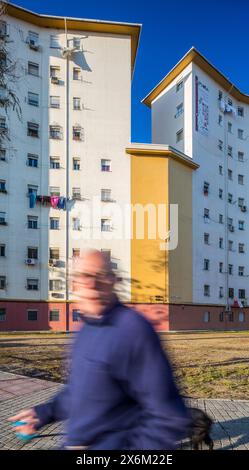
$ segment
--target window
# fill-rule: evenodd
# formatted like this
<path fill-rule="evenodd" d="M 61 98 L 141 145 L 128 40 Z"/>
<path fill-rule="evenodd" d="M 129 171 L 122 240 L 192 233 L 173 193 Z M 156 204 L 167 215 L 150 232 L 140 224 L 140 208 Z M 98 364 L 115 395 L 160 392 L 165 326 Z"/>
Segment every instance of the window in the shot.
<path fill-rule="evenodd" d="M 233 104 L 232 100 L 229 98 L 228 98 L 227 102 L 229 106 L 232 106 Z"/>
<path fill-rule="evenodd" d="M 233 201 L 233 195 L 230 193 L 228 193 L 228 203 L 232 203 Z"/>
<path fill-rule="evenodd" d="M 219 238 L 219 248 L 222 249 L 223 249 L 223 241 L 224 243 L 223 238 Z"/>
<path fill-rule="evenodd" d="M 4 180 L 0 180 L 0 192 L 5 193 L 7 193 L 6 186 L 6 181 Z"/>
<path fill-rule="evenodd" d="M 0 23 L 0 37 L 1 39 L 9 35 L 8 32 L 8 26 L 6 22 L 1 20 Z"/>
<path fill-rule="evenodd" d="M 37 195 L 38 190 L 38 186 L 32 185 L 28 185 L 28 195 L 32 194 L 36 194 Z"/>
<path fill-rule="evenodd" d="M 73 70 L 73 80 L 81 80 L 81 70 L 80 68 L 74 67 Z"/>
<path fill-rule="evenodd" d="M 49 280 L 49 290 L 52 291 L 58 291 L 62 290 L 62 283 L 61 279 L 52 279 L 54 280 Z"/>
<path fill-rule="evenodd" d="M 233 179 L 233 174 L 232 170 L 228 169 L 228 179 L 231 180 Z"/>
<path fill-rule="evenodd" d="M 50 169 L 60 169 L 60 157 L 54 156 L 52 157 L 51 155 L 50 160 Z"/>
<path fill-rule="evenodd" d="M 72 198 L 74 199 L 81 200 L 81 191 L 79 187 L 75 187 L 73 188 L 72 189 Z"/>
<path fill-rule="evenodd" d="M 29 310 L 28 309 L 27 314 L 28 321 L 37 321 L 38 313 L 38 311 L 36 310 Z"/>
<path fill-rule="evenodd" d="M 234 288 L 229 288 L 228 291 L 228 295 L 230 299 L 233 299 L 234 297 Z"/>
<path fill-rule="evenodd" d="M 204 195 L 208 195 L 209 191 L 209 183 L 208 182 L 204 182 L 203 189 L 203 191 Z"/>
<path fill-rule="evenodd" d="M 238 116 L 243 117 L 244 117 L 244 108 L 239 106 L 238 105 L 237 112 Z"/>
<path fill-rule="evenodd" d="M 183 80 L 179 82 L 176 84 L 176 92 L 177 92 L 181 89 L 183 88 Z"/>
<path fill-rule="evenodd" d="M 81 45 L 81 38 L 79 37 L 74 37 L 73 40 L 73 47 L 79 49 Z"/>
<path fill-rule="evenodd" d="M 227 152 L 228 156 L 232 157 L 233 155 L 232 151 L 233 151 L 232 147 L 230 146 L 228 146 Z"/>
<path fill-rule="evenodd" d="M 33 137 L 38 138 L 39 136 L 39 124 L 34 123 L 32 122 L 28 122 L 27 125 L 27 135 Z"/>
<path fill-rule="evenodd" d="M 181 103 L 176 107 L 176 111 L 175 118 L 179 117 L 183 112 L 184 108 L 183 107 L 183 103 Z"/>
<path fill-rule="evenodd" d="M 204 219 L 210 219 L 210 216 L 209 209 L 205 208 L 204 209 Z"/>
<path fill-rule="evenodd" d="M 232 131 L 232 123 L 230 122 L 228 122 L 228 132 L 231 133 Z"/>
<path fill-rule="evenodd" d="M 239 139 L 243 139 L 244 137 L 244 131 L 242 129 L 238 129 L 238 137 Z"/>
<path fill-rule="evenodd" d="M 28 92 L 28 104 L 30 104 L 30 105 L 38 107 L 39 105 L 39 95 L 35 93 L 31 92 Z"/>
<path fill-rule="evenodd" d="M 222 152 L 223 148 L 223 141 L 219 139 L 218 142 L 218 147 Z"/>
<path fill-rule="evenodd" d="M 28 34 L 28 42 L 31 47 L 34 46 L 38 46 L 39 40 L 39 34 L 35 32 L 31 31 L 29 31 Z"/>
<path fill-rule="evenodd" d="M 57 125 L 50 125 L 49 128 L 49 137 L 52 139 L 62 139 L 62 130 L 61 126 Z"/>
<path fill-rule="evenodd" d="M 204 259 L 204 270 L 209 270 L 209 267 L 210 263 L 209 259 Z"/>
<path fill-rule="evenodd" d="M 244 183 L 244 176 L 242 175 L 238 175 L 238 184 L 239 184 L 243 185 Z"/>
<path fill-rule="evenodd" d="M 111 170 L 111 160 L 105 159 L 101 159 L 101 171 L 103 171 L 110 172 Z"/>
<path fill-rule="evenodd" d="M 38 281 L 39 283 L 38 279 L 27 279 L 27 290 L 38 290 L 38 285 L 39 287 Z"/>
<path fill-rule="evenodd" d="M 219 321 L 222 322 L 224 321 L 224 312 L 220 312 L 219 315 Z"/>
<path fill-rule="evenodd" d="M 111 197 L 111 190 L 109 189 L 101 189 L 101 201 L 104 202 L 110 202 L 112 200 Z"/>
<path fill-rule="evenodd" d="M 210 296 L 210 286 L 208 285 L 204 285 L 204 296 Z"/>
<path fill-rule="evenodd" d="M 223 273 L 223 262 L 220 262 L 219 265 L 219 273 Z"/>
<path fill-rule="evenodd" d="M 59 226 L 60 219 L 58 218 L 50 217 L 50 229 L 53 230 L 59 230 L 60 227 Z"/>
<path fill-rule="evenodd" d="M 72 312 L 72 318 L 73 322 L 76 322 L 80 320 L 80 310 L 78 309 L 73 309 Z"/>
<path fill-rule="evenodd" d="M 183 129 L 179 130 L 176 134 L 176 142 L 178 142 L 182 140 L 183 140 Z"/>
<path fill-rule="evenodd" d="M 59 260 L 60 256 L 59 248 L 50 248 L 49 251 L 49 259 L 54 260 Z"/>
<path fill-rule="evenodd" d="M 0 257 L 5 257 L 5 248 L 6 248 L 5 244 L 0 244 Z"/>
<path fill-rule="evenodd" d="M 244 206 L 245 204 L 244 200 L 245 202 L 244 198 L 238 198 L 238 207 L 240 207 L 240 208 Z"/>
<path fill-rule="evenodd" d="M 204 233 L 204 243 L 208 245 L 209 245 L 209 241 L 210 237 L 209 233 Z"/>
<path fill-rule="evenodd" d="M 221 214 L 219 214 L 219 223 L 223 224 L 223 215 Z"/>
<path fill-rule="evenodd" d="M 53 196 L 60 196 L 60 187 L 56 187 L 50 186 L 50 195 Z"/>
<path fill-rule="evenodd" d="M 219 114 L 218 119 L 218 123 L 221 127 L 223 124 L 223 116 Z"/>
<path fill-rule="evenodd" d="M 245 269 L 244 266 L 239 266 L 238 269 L 238 275 L 240 276 L 244 276 Z"/>
<path fill-rule="evenodd" d="M 28 74 L 35 76 L 39 76 L 39 64 L 31 62 L 28 62 Z"/>
<path fill-rule="evenodd" d="M 72 219 L 73 223 L 73 230 L 81 230 L 81 227 L 80 218 L 76 217 Z"/>
<path fill-rule="evenodd" d="M 111 231 L 111 220 L 109 219 L 101 219 L 101 231 L 103 231 L 107 232 Z"/>
<path fill-rule="evenodd" d="M 80 257 L 80 249 L 78 248 L 73 248 L 72 253 L 72 254 L 74 258 L 79 257 Z"/>
<path fill-rule="evenodd" d="M 238 294 L 239 292 L 239 299 L 245 299 L 245 289 L 239 289 Z"/>
<path fill-rule="evenodd" d="M 80 158 L 76 157 L 74 157 L 73 160 L 73 170 L 78 171 L 80 170 Z"/>
<path fill-rule="evenodd" d="M 59 321 L 59 315 L 60 311 L 58 310 L 50 310 L 49 315 L 49 321 Z"/>
<path fill-rule="evenodd" d="M 6 149 L 2 148 L 0 148 L 0 161 L 6 161 Z"/>
<path fill-rule="evenodd" d="M 234 320 L 234 316 L 233 312 L 229 312 L 228 316 L 228 320 L 229 322 L 233 322 Z"/>
<path fill-rule="evenodd" d="M 219 166 L 219 174 L 222 175 L 223 175 L 223 168 L 220 164 Z"/>
<path fill-rule="evenodd" d="M 3 130 L 7 130 L 6 119 L 5 117 L 0 117 L 0 129 Z"/>
<path fill-rule="evenodd" d="M 36 247 L 28 247 L 27 252 L 27 258 L 36 259 L 38 259 L 38 248 Z"/>
<path fill-rule="evenodd" d="M 238 229 L 241 230 L 245 230 L 245 222 L 240 220 L 238 222 Z"/>
<path fill-rule="evenodd" d="M 0 308 L 0 321 L 6 321 L 6 309 L 4 308 Z"/>
<path fill-rule="evenodd" d="M 6 276 L 0 276 L 0 288 L 1 290 L 5 290 L 7 286 L 6 280 Z"/>
<path fill-rule="evenodd" d="M 76 110 L 80 110 L 81 108 L 81 98 L 77 97 L 73 97 L 73 109 Z"/>
<path fill-rule="evenodd" d="M 6 213 L 4 212 L 0 212 L 0 225 L 4 225 L 8 224 L 6 222 Z"/>
<path fill-rule="evenodd" d="M 60 98 L 61 97 L 57 96 L 50 95 L 50 107 L 55 108 L 60 108 Z"/>
<path fill-rule="evenodd" d="M 60 72 L 60 66 L 50 66 L 50 72 L 51 82 L 57 84 L 58 84 L 59 80 Z"/>
<path fill-rule="evenodd" d="M 241 162 L 245 161 L 244 160 L 244 152 L 238 151 L 238 160 Z"/>
<path fill-rule="evenodd" d="M 228 271 L 229 275 L 233 275 L 233 266 L 234 265 L 230 264 L 228 266 Z"/>
<path fill-rule="evenodd" d="M 223 96 L 223 94 L 221 90 L 219 90 L 218 93 L 218 99 L 221 100 Z"/>
<path fill-rule="evenodd" d="M 224 296 L 224 288 L 223 287 L 219 287 L 219 298 L 223 298 Z"/>
<path fill-rule="evenodd" d="M 27 165 L 30 167 L 36 167 L 37 169 L 38 165 L 38 155 L 32 154 L 28 154 L 27 157 Z"/>
<path fill-rule="evenodd" d="M 233 241 L 229 240 L 228 243 L 228 247 L 229 251 L 233 251 Z"/>
<path fill-rule="evenodd" d="M 203 320 L 205 323 L 210 322 L 210 312 L 204 312 L 203 316 Z"/>
<path fill-rule="evenodd" d="M 28 229 L 38 229 L 38 217 L 34 216 L 28 216 Z"/>
<path fill-rule="evenodd" d="M 111 262 L 111 250 L 109 249 L 101 249 L 101 253 L 102 252 L 104 256 L 107 261 L 107 262 Z"/>
<path fill-rule="evenodd" d="M 82 140 L 80 141 L 84 140 L 84 131 L 82 127 L 80 126 L 73 126 L 73 140 Z"/>
<path fill-rule="evenodd" d="M 57 35 L 50 35 L 50 48 L 60 48 L 59 36 Z"/>
<path fill-rule="evenodd" d="M 239 253 L 245 253 L 245 248 L 244 243 L 239 243 L 238 248 Z"/>
<path fill-rule="evenodd" d="M 219 198 L 222 199 L 223 199 L 223 189 L 219 189 Z"/>
<path fill-rule="evenodd" d="M 245 313 L 243 312 L 239 312 L 239 322 L 245 322 Z"/>

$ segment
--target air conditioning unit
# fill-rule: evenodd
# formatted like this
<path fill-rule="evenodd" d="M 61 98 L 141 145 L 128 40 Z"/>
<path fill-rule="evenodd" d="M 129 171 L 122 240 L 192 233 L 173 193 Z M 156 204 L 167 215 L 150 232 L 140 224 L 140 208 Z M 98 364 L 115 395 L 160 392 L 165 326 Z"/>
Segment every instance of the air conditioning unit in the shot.
<path fill-rule="evenodd" d="M 242 207 L 241 205 L 241 210 L 242 212 L 246 212 L 247 210 L 247 208 L 244 204 Z"/>
<path fill-rule="evenodd" d="M 59 78 L 56 76 L 51 76 L 51 83 L 55 84 L 59 84 Z"/>
<path fill-rule="evenodd" d="M 39 45 L 34 39 L 28 38 L 27 41 L 28 46 L 29 44 L 30 49 L 32 49 L 36 51 L 38 51 L 40 47 Z"/>
<path fill-rule="evenodd" d="M 70 57 L 74 52 L 78 50 L 79 49 L 75 47 L 73 48 L 63 48 L 62 51 L 62 57 L 65 58 Z"/>
<path fill-rule="evenodd" d="M 58 259 L 49 259 L 49 266 L 54 267 L 56 267 L 58 265 L 59 261 Z"/>
<path fill-rule="evenodd" d="M 33 258 L 27 258 L 25 261 L 26 264 L 29 265 L 35 265 L 36 260 Z"/>

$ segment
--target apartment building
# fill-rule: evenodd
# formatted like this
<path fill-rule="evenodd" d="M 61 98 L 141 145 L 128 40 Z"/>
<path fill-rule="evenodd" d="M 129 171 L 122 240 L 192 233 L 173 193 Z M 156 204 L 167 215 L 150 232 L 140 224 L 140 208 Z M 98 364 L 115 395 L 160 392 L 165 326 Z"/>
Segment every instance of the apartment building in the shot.
<path fill-rule="evenodd" d="M 22 111 L 21 119 L 12 111 L 6 114 L 4 107 L 4 90 L 0 90 L 0 133 L 8 135 L 8 139 L 3 139 L 0 152 L 0 329 L 54 329 L 67 330 L 77 328 L 77 305 L 71 303 L 70 262 L 89 246 L 104 250 L 118 272 L 125 279 L 130 279 L 130 240 L 114 235 L 119 230 L 118 221 L 112 214 L 112 206 L 130 204 L 130 163 L 124 149 L 130 139 L 131 82 L 141 25 L 39 15 L 9 3 L 0 23 L 0 40 L 15 63 L 19 78 L 16 87 Z M 87 211 L 92 209 L 93 200 L 100 207 L 99 212 L 92 218 L 87 217 Z M 130 285 L 128 280 L 122 293 L 124 299 L 130 301 Z"/>
<path fill-rule="evenodd" d="M 173 284 L 178 292 L 175 299 L 168 299 L 172 304 L 171 313 L 174 317 L 171 328 L 218 328 L 231 327 L 248 328 L 249 268 L 249 249 L 248 245 L 249 221 L 249 201 L 248 197 L 249 177 L 249 160 L 248 149 L 249 127 L 249 96 L 243 93 L 204 57 L 195 48 L 191 48 L 187 53 L 152 91 L 144 98 L 143 103 L 151 108 L 152 118 L 152 144 L 171 146 L 188 156 L 199 168 L 192 172 L 192 199 L 191 212 L 185 212 L 185 223 L 191 222 L 191 235 L 192 239 L 190 276 L 192 280 L 191 300 L 181 293 L 181 281 L 178 277 L 169 279 L 169 283 Z M 177 261 L 184 267 L 190 252 L 188 251 Z M 178 180 L 171 181 L 171 185 L 178 185 Z"/>

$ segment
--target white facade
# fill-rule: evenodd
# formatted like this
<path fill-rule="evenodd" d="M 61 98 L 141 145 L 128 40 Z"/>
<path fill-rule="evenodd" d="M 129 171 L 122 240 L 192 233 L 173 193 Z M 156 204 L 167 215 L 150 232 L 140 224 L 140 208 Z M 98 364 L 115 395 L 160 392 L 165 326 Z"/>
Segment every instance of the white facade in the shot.
<path fill-rule="evenodd" d="M 108 203 L 100 201 L 102 189 L 107 189 L 111 200 L 108 207 L 130 204 L 130 163 L 125 153 L 126 144 L 130 141 L 131 77 L 131 36 L 87 31 L 68 31 L 67 38 L 64 30 L 40 27 L 8 15 L 4 18 L 9 27 L 9 37 L 6 46 L 11 56 L 16 60 L 20 78 L 16 86 L 22 110 L 22 121 L 18 120 L 16 113 L 11 111 L 7 118 L 10 140 L 3 145 L 6 149 L 6 161 L 0 161 L 0 180 L 5 181 L 7 193 L 0 193 L 0 213 L 5 211 L 7 226 L 0 225 L 0 245 L 5 245 L 5 256 L 0 256 L 0 276 L 6 277 L 6 287 L 0 290 L 1 300 L 15 299 L 40 300 L 56 299 L 66 300 L 66 281 L 67 269 L 73 256 L 73 249 L 88 247 L 111 250 L 111 258 L 123 278 L 130 279 L 130 240 L 122 238 L 115 239 L 115 234 L 120 229 L 114 217 L 110 217 L 112 240 L 104 239 L 106 233 L 101 231 L 101 214 L 88 224 L 83 220 L 82 209 L 96 198 L 103 209 Z M 59 188 L 60 196 L 72 198 L 73 188 L 80 189 L 81 200 L 68 204 L 68 228 L 66 211 L 50 208 L 37 203 L 34 208 L 29 208 L 29 199 L 27 195 L 29 185 L 33 186 L 38 195 L 50 196 L 50 190 Z M 72 53 L 69 59 L 62 56 L 62 48 L 74 46 L 73 38 L 79 38 L 79 50 Z M 59 267 L 49 267 L 50 248 L 59 249 Z M 24 263 L 28 255 L 28 247 L 38 248 L 38 257 L 31 266 Z M 39 125 L 39 137 L 27 136 L 27 122 Z M 28 216 L 38 216 L 38 229 L 28 229 Z M 38 35 L 36 39 L 38 48 L 31 47 L 27 42 L 29 31 Z M 49 138 L 50 125 L 59 126 L 59 139 Z M 38 290 L 27 290 L 27 279 L 38 279 Z M 28 154 L 37 155 L 38 167 L 27 165 Z M 50 230 L 50 217 L 59 218 L 59 230 Z M 81 128 L 80 140 L 74 140 L 72 136 L 74 125 Z M 59 168 L 50 168 L 50 157 L 59 157 Z M 101 171 L 101 160 L 110 160 L 110 171 Z M 59 68 L 52 73 L 59 78 L 58 83 L 50 78 L 51 66 Z M 53 292 L 49 280 L 61 280 L 61 287 L 55 286 Z M 130 299 L 130 286 L 126 282 L 125 299 Z M 40 66 L 36 77 L 29 72 L 35 69 L 33 64 Z M 37 99 L 38 94 L 39 106 L 28 103 Z M 0 108 L 0 117 L 6 116 L 4 108 Z M 94 230 L 98 235 L 97 239 L 92 239 Z M 73 102 L 79 109 L 73 110 Z"/>
<path fill-rule="evenodd" d="M 248 305 L 249 299 L 249 248 L 248 244 L 249 226 L 249 155 L 248 151 L 249 121 L 249 105 L 237 100 L 230 94 L 206 72 L 192 61 L 184 69 L 152 102 L 152 142 L 160 144 L 169 144 L 182 151 L 200 165 L 199 169 L 193 173 L 193 303 L 231 305 L 238 299 L 241 304 Z M 204 106 L 208 106 L 208 117 L 207 128 L 201 128 L 202 110 L 195 104 L 199 97 L 203 98 Z M 177 132 L 183 128 L 182 140 L 177 143 Z M 196 90 L 196 76 L 202 90 Z M 204 216 L 204 209 L 209 210 L 209 219 Z M 239 253 L 239 243 L 244 247 L 244 253 Z M 204 195 L 204 183 L 208 183 L 208 190 Z M 204 233 L 209 240 L 208 244 L 204 242 Z M 223 248 L 219 248 L 221 238 L 223 242 Z M 224 104 L 228 105 L 226 112 L 224 112 Z M 196 130 L 196 118 L 199 122 Z M 239 270 L 245 273 L 239 276 Z M 183 102 L 183 107 L 177 108 Z M 223 95 L 218 99 L 221 91 Z M 240 205 L 246 207 L 241 210 Z M 223 221 L 219 220 L 222 215 Z"/>

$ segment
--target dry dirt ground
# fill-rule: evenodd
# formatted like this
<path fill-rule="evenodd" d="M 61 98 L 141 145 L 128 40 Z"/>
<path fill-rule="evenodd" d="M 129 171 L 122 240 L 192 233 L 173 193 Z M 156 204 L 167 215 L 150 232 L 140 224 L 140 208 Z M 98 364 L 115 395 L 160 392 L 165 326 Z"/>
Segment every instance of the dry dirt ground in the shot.
<path fill-rule="evenodd" d="M 163 346 L 169 354 L 180 389 L 185 396 L 195 397 L 218 398 L 249 399 L 249 332 L 197 332 L 195 333 L 167 333 L 159 335 Z M 66 381 L 70 360 L 70 346 L 73 340 L 73 335 L 48 333 L 8 334 L 0 334 L 0 370 L 60 382 Z"/>

